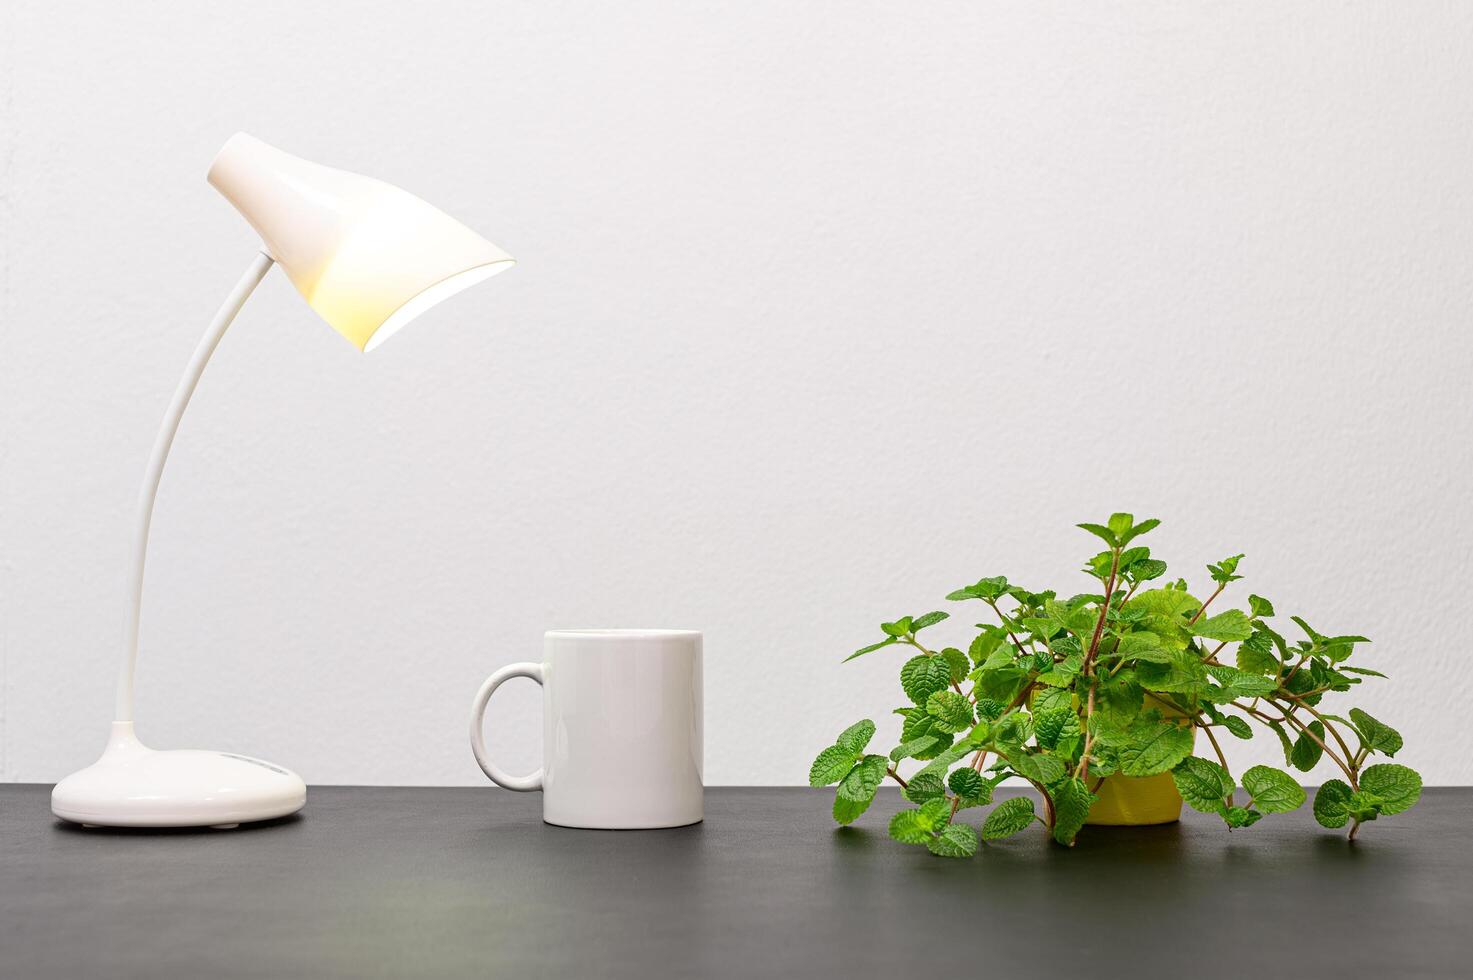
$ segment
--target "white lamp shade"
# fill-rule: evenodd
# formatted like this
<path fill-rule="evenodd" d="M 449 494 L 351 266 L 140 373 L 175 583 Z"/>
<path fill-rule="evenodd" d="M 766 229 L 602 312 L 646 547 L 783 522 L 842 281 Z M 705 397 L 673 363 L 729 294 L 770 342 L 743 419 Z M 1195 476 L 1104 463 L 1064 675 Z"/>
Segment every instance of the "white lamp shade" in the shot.
<path fill-rule="evenodd" d="M 306 161 L 277 149 L 243 132 L 226 142 L 211 165 L 207 179 L 252 225 L 268 250 L 312 308 L 360 350 L 371 350 L 404 324 L 439 301 L 515 264 L 512 257 L 451 217 L 413 195 L 381 181 Z"/>

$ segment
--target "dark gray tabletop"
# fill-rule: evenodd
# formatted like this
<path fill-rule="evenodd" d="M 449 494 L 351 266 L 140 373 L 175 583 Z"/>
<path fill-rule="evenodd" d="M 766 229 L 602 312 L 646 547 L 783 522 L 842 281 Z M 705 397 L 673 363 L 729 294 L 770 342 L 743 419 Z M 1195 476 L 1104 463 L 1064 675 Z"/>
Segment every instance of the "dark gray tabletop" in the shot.
<path fill-rule="evenodd" d="M 1307 808 L 1232 834 L 1195 813 L 1173 827 L 1086 830 L 1072 851 L 1047 843 L 1039 832 L 985 847 L 974 860 L 947 861 L 887 840 L 884 827 L 901 800 L 888 790 L 855 829 L 836 830 L 828 818 L 829 792 L 800 789 L 711 789 L 703 826 L 667 831 L 591 832 L 542 825 L 539 797 L 490 789 L 311 788 L 304 816 L 241 830 L 155 833 L 81 830 L 50 817 L 47 786 L 0 786 L 0 976 L 8 977 L 686 977 L 1144 977 L 1461 978 L 1473 973 L 1473 789 L 1431 789 L 1413 811 L 1366 826 L 1355 845 L 1314 825 Z"/>

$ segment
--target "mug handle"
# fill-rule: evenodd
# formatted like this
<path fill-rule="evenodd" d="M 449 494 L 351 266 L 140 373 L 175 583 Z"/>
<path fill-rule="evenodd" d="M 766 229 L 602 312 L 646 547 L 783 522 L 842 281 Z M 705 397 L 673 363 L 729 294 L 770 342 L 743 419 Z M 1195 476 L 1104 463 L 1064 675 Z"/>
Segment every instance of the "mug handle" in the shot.
<path fill-rule="evenodd" d="M 470 743 L 476 759 L 481 768 L 494 783 L 509 790 L 524 792 L 541 790 L 543 786 L 543 769 L 539 767 L 534 773 L 526 776 L 514 776 L 507 773 L 489 759 L 482 732 L 485 709 L 493 692 L 504 682 L 515 677 L 527 677 L 543 685 L 543 670 L 540 664 L 525 662 L 508 665 L 498 670 L 488 677 L 476 694 L 473 702 L 470 729 Z"/>

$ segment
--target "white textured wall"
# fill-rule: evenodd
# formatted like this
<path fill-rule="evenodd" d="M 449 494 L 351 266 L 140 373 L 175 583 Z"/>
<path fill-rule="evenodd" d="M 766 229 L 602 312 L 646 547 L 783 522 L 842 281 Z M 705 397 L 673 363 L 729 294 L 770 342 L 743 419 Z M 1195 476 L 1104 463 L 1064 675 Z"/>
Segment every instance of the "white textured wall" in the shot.
<path fill-rule="evenodd" d="M 105 737 L 123 616 L 123 576 L 137 484 L 156 426 L 197 335 L 254 250 L 250 231 L 202 179 L 214 150 L 239 128 L 305 156 L 397 181 L 458 215 L 522 259 L 519 268 L 442 306 L 372 356 L 357 355 L 273 273 L 220 349 L 184 425 L 159 498 L 145 612 L 139 718 L 150 743 L 243 750 L 294 766 L 311 782 L 455 783 L 481 780 L 464 742 L 471 692 L 496 665 L 535 656 L 545 627 L 610 625 L 691 626 L 707 631 L 707 774 L 711 783 L 801 783 L 812 753 L 857 716 L 891 719 L 898 657 L 837 663 L 884 619 L 933 607 L 950 588 L 992 572 L 1072 590 L 1091 540 L 1069 526 L 1122 508 L 1164 519 L 1149 543 L 1186 571 L 1241 549 L 1249 586 L 1327 630 L 1375 637 L 1370 660 L 1396 679 L 1365 688 L 1364 707 L 1405 731 L 1404 759 L 1441 784 L 1473 781 L 1463 707 L 1472 693 L 1467 657 L 1473 274 L 1473 6 L 1457 3 L 1228 4 L 285 4 L 6 3 L 0 13 L 0 479 L 0 779 L 49 781 L 93 759 Z M 531 685 L 497 697 L 506 763 L 529 767 L 539 747 Z"/>

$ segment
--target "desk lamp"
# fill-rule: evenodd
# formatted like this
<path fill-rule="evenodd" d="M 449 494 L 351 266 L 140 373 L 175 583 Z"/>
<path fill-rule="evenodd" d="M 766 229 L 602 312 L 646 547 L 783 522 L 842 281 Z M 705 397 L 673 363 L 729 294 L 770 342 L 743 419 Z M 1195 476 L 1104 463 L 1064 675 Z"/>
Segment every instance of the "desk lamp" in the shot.
<path fill-rule="evenodd" d="M 144 746 L 134 734 L 133 694 L 148 532 L 163 467 L 184 412 L 211 355 L 250 294 L 275 262 L 318 314 L 359 349 L 368 352 L 432 305 L 509 267 L 515 261 L 502 250 L 421 199 L 381 181 L 307 162 L 241 132 L 227 141 L 212 163 L 207 179 L 254 228 L 264 245 L 206 330 L 173 397 L 152 451 L 141 491 L 128 589 L 128 614 L 112 732 L 99 762 L 64 779 L 52 791 L 52 810 L 59 818 L 87 825 L 134 827 L 231 826 L 295 813 L 305 804 L 305 784 L 296 774 L 280 766 L 236 753 L 198 750 L 157 751 Z"/>

